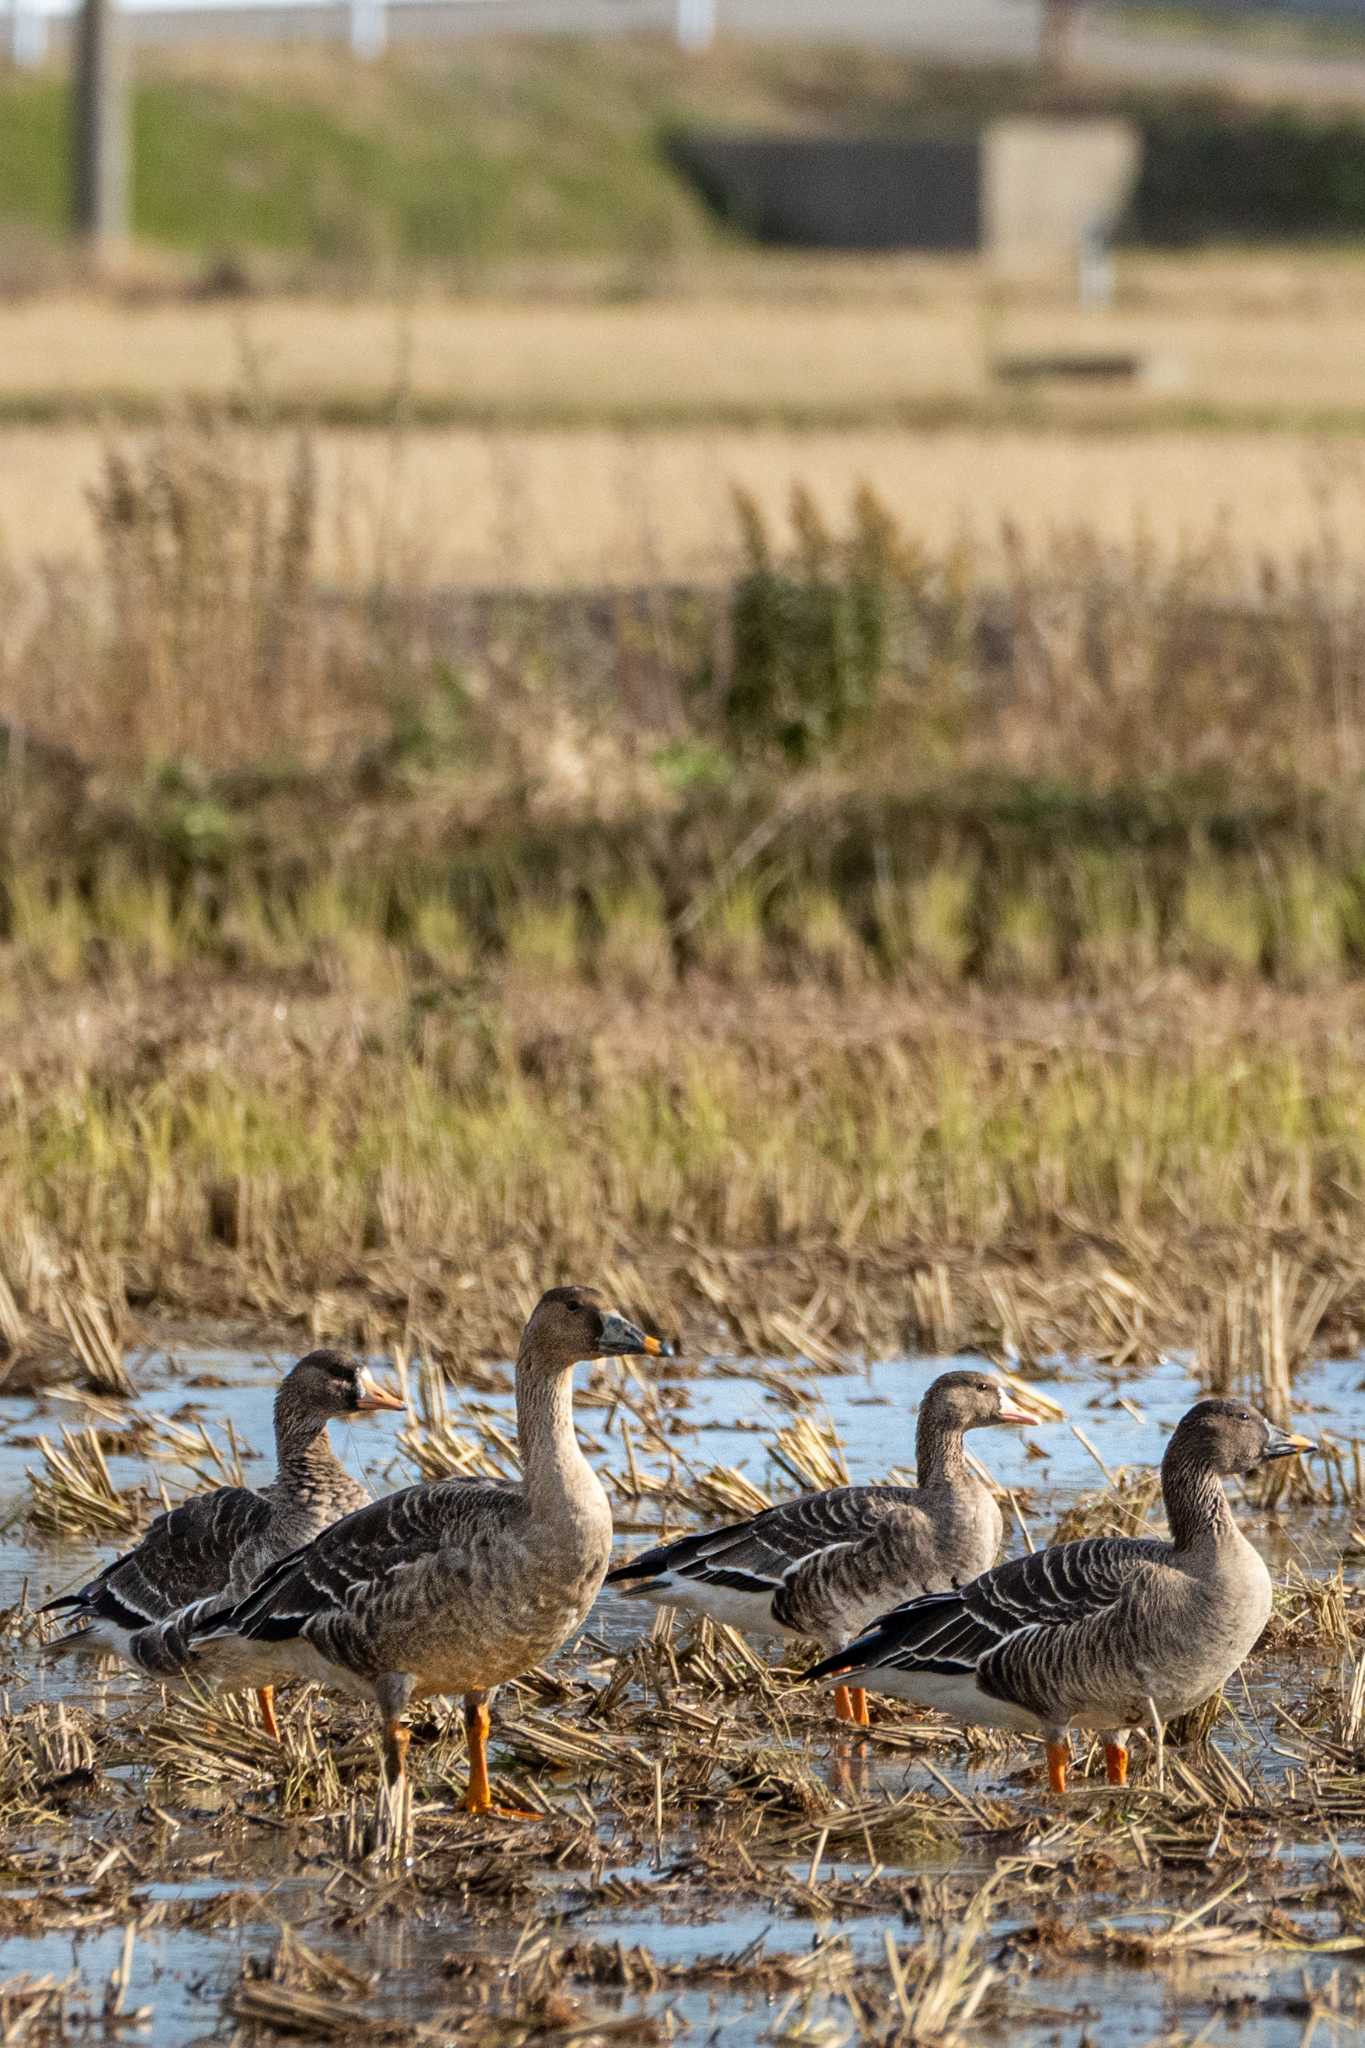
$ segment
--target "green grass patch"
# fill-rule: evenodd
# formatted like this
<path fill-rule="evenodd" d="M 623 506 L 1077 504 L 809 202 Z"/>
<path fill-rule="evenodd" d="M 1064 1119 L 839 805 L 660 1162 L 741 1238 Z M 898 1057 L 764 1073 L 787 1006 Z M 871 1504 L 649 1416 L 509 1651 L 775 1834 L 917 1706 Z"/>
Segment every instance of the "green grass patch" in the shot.
<path fill-rule="evenodd" d="M 140 52 L 134 104 L 135 227 L 147 241 L 207 258 L 255 253 L 355 275 L 418 263 L 457 274 L 498 260 L 607 255 L 622 261 L 613 288 L 628 292 L 656 262 L 729 238 L 732 231 L 710 214 L 668 152 L 669 138 L 687 124 L 880 133 L 972 123 L 1002 112 L 1119 111 L 1143 128 L 1146 164 L 1128 228 L 1136 239 L 1177 242 L 1215 237 L 1353 236 L 1365 225 L 1365 124 L 1357 116 L 1248 106 L 1227 96 L 1088 84 L 1052 87 L 1028 69 L 933 67 L 884 51 L 723 42 L 703 63 L 683 57 L 665 38 L 481 40 L 399 51 L 363 67 L 327 48 L 272 51 L 267 64 L 251 52 Z M 67 218 L 69 193 L 66 87 L 55 74 L 0 75 L 0 219 L 56 233 Z"/>

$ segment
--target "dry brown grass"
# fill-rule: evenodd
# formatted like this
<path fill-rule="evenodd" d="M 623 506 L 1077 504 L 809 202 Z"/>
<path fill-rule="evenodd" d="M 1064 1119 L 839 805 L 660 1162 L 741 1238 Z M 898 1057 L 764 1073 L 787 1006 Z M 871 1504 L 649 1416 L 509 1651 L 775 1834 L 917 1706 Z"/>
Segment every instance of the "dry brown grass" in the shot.
<path fill-rule="evenodd" d="M 581 419 L 745 415 L 875 417 L 906 404 L 991 397 L 996 356 L 1041 351 L 1141 352 L 1163 366 L 1163 394 L 1216 409 L 1359 410 L 1358 339 L 1365 289 L 1355 257 L 1286 252 L 1175 257 L 1124 252 L 1117 304 L 1107 311 L 1077 309 L 1067 277 L 1010 285 L 972 261 L 935 258 L 847 259 L 723 255 L 666 276 L 659 294 L 636 301 L 597 302 L 575 290 L 574 276 L 545 271 L 499 297 L 383 299 L 256 298 L 227 306 L 56 295 L 0 305 L 0 394 L 8 399 L 119 394 L 150 400 L 248 395 L 294 403 L 376 402 L 395 392 L 516 421 L 549 414 Z M 1148 386 L 1101 393 L 1101 410 L 1143 418 L 1153 399 Z"/>
<path fill-rule="evenodd" d="M 317 447 L 327 575 L 352 580 L 406 535 L 406 568 L 442 582 L 593 583 L 713 572 L 733 539 L 727 491 L 737 481 L 775 511 L 799 477 L 827 504 L 866 477 L 915 533 L 939 547 L 964 530 L 990 536 L 1004 517 L 1037 535 L 1085 520 L 1110 539 L 1129 539 L 1136 528 L 1199 540 L 1224 523 L 1243 546 L 1287 554 L 1312 542 L 1326 516 L 1349 551 L 1365 541 L 1358 340 L 1365 295 L 1357 265 L 1343 258 L 1215 255 L 1185 259 L 1126 255 L 1118 307 L 1082 315 L 1056 287 L 1005 293 L 973 266 L 899 260 L 884 265 L 780 259 L 763 271 L 725 257 L 645 302 L 599 303 L 566 296 L 545 276 L 535 299 L 379 301 L 257 300 L 240 307 L 57 297 L 0 306 L 0 400 L 16 423 L 0 429 L 0 541 L 14 562 L 89 554 L 84 498 L 100 465 L 100 434 L 83 425 L 22 426 L 15 409 L 120 399 L 156 407 L 192 397 L 283 404 L 372 422 L 391 400 L 421 416 L 448 409 L 451 423 L 411 429 L 400 442 L 372 426 L 324 432 Z M 1160 385 L 1039 396 L 1026 420 L 1010 422 L 990 365 L 1000 354 L 1139 350 L 1160 366 Z M 1336 414 L 1340 433 L 1304 436 L 1293 423 Z M 1191 435 L 1186 420 L 1218 416 L 1227 432 Z M 925 432 L 904 424 L 905 411 L 944 424 Z M 1097 409 L 1111 430 L 1099 436 L 1084 430 Z"/>
<path fill-rule="evenodd" d="M 1223 1384 L 1250 1366 L 1281 1393 L 1291 1364 L 1327 1331 L 1353 1344 L 1365 1310 L 1353 1221 L 1365 1171 L 1358 1082 L 1364 1022 L 1356 993 L 1305 1003 L 1172 988 L 1078 1012 L 1070 1002 L 929 1001 L 777 988 L 731 997 L 704 981 L 626 1014 L 586 986 L 487 993 L 416 1025 L 408 1005 L 373 993 L 318 998 L 276 982 L 253 992 L 199 975 L 107 1002 L 93 992 L 40 1005 L 14 1043 L 10 1106 L 0 1164 L 6 1226 L 0 1249 L 22 1319 L 18 1343 L 42 1349 L 32 1261 L 61 1279 L 77 1252 L 100 1261 L 104 1290 L 177 1312 L 296 1318 L 323 1331 L 456 1353 L 504 1345 L 539 1276 L 590 1271 L 656 1323 L 757 1356 L 799 1353 L 825 1361 L 862 1346 L 982 1347 L 1032 1360 L 1071 1350 L 1127 1362 L 1197 1338 L 1208 1371 Z M 467 1451 L 444 1431 L 442 1456 L 457 1468 Z"/>
<path fill-rule="evenodd" d="M 1348 557 L 1365 551 L 1365 437 L 1346 434 L 1328 441 L 1287 432 L 1196 435 L 1170 430 L 1108 435 L 1009 428 L 947 427 L 928 433 L 897 429 L 518 430 L 414 429 L 399 442 L 378 429 L 316 431 L 321 574 L 363 589 L 379 564 L 420 584 L 568 588 L 721 576 L 734 559 L 733 489 L 740 484 L 780 525 L 795 484 L 804 484 L 832 517 L 842 513 L 859 482 L 868 482 L 914 536 L 936 552 L 974 535 L 989 567 L 1005 519 L 1039 545 L 1083 522 L 1102 540 L 1122 546 L 1145 534 L 1165 551 L 1219 537 L 1247 553 L 1292 558 L 1319 545 L 1325 528 Z M 0 427 L 0 548 L 16 570 L 62 560 L 89 561 L 95 546 L 87 499 L 100 474 L 106 441 L 91 427 Z M 283 432 L 264 438 L 264 458 L 282 475 L 295 439 Z"/>

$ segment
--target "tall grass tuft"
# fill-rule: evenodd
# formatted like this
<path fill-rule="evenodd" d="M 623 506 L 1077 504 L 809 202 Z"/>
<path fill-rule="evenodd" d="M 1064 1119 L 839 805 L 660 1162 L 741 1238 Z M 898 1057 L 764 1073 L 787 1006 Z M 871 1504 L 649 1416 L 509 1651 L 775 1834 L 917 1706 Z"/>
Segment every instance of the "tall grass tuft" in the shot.
<path fill-rule="evenodd" d="M 1079 854 L 1070 869 L 1075 937 L 1074 963 L 1077 976 L 1095 989 L 1134 986 L 1155 972 L 1160 965 L 1161 939 L 1157 901 L 1138 856 L 1097 849 Z"/>
<path fill-rule="evenodd" d="M 793 548 L 783 556 L 774 546 L 760 507 L 749 492 L 736 491 L 736 507 L 746 562 L 730 597 L 730 672 L 721 701 L 727 730 L 734 742 L 775 748 L 793 764 L 813 761 L 872 710 L 881 683 L 889 639 L 891 593 L 896 580 L 899 534 L 873 494 L 865 488 L 856 494 L 848 537 L 838 539 L 829 531 L 812 494 L 800 484 L 792 492 Z"/>
<path fill-rule="evenodd" d="M 764 897 L 755 883 L 736 883 L 720 893 L 696 928 L 695 945 L 697 960 L 704 969 L 736 987 L 753 986 L 765 978 L 769 965 L 764 913 Z"/>
<path fill-rule="evenodd" d="M 7 947 L 15 974 L 61 985 L 78 981 L 87 970 L 92 923 L 88 907 L 70 883 L 56 878 L 50 880 L 37 870 L 26 868 L 10 872 L 7 890 L 8 922 Z"/>
<path fill-rule="evenodd" d="M 597 908 L 600 929 L 594 956 L 594 977 L 603 987 L 637 997 L 670 988 L 675 978 L 673 948 L 661 894 L 654 883 L 644 882 L 599 897 Z"/>
<path fill-rule="evenodd" d="M 1257 874 L 1250 866 L 1228 860 L 1218 861 L 1205 852 L 1195 854 L 1185 874 L 1178 917 L 1169 942 L 1175 958 L 1198 974 L 1212 979 L 1247 978 L 1259 973 L 1266 945 L 1264 901 Z"/>
<path fill-rule="evenodd" d="M 424 891 L 407 905 L 406 920 L 410 944 L 415 950 L 418 970 L 433 972 L 447 979 L 460 979 L 471 974 L 478 964 L 478 950 L 467 920 L 447 896 L 430 891 Z"/>
<path fill-rule="evenodd" d="M 974 863 L 950 856 L 940 859 L 919 878 L 902 884 L 882 883 L 877 890 L 876 907 L 882 957 L 889 974 L 896 978 L 910 971 L 948 987 L 964 976 L 975 947 L 973 924 L 978 877 Z"/>
<path fill-rule="evenodd" d="M 577 913 L 572 902 L 558 903 L 534 899 L 517 902 L 507 914 L 503 929 L 504 957 L 510 972 L 535 981 L 576 980 L 579 970 L 579 941 Z"/>
<path fill-rule="evenodd" d="M 791 968 L 798 977 L 818 980 L 835 989 L 849 989 L 867 980 L 870 964 L 867 948 L 836 894 L 827 888 L 809 887 L 796 892 L 784 902 L 779 911 L 779 922 Z"/>
<path fill-rule="evenodd" d="M 172 760 L 218 766 L 281 759 L 324 761 L 335 751 L 339 735 L 373 728 L 382 658 L 372 636 L 322 599 L 318 586 L 317 551 L 320 513 L 313 446 L 301 435 L 282 461 L 279 444 L 221 420 L 204 417 L 156 432 L 140 445 L 110 447 L 91 497 L 100 552 L 94 581 L 49 580 L 24 659 L 6 678 L 7 707 L 29 730 L 50 736 L 86 760 L 136 769 Z"/>
<path fill-rule="evenodd" d="M 123 872 L 112 861 L 101 876 L 90 920 L 99 942 L 114 967 L 137 978 L 162 979 L 205 949 L 206 937 L 194 898 L 188 894 L 177 904 L 166 876 L 141 877 Z"/>
<path fill-rule="evenodd" d="M 1304 853 L 1288 858 L 1268 881 L 1269 958 L 1276 979 L 1292 987 L 1319 987 L 1339 981 L 1343 971 L 1347 932 L 1347 888 L 1321 862 Z"/>
<path fill-rule="evenodd" d="M 1031 888 L 1019 888 L 1005 892 L 994 907 L 986 964 L 992 982 L 1042 991 L 1059 979 L 1061 960 L 1061 936 L 1049 884 L 1052 879 L 1044 873 Z"/>

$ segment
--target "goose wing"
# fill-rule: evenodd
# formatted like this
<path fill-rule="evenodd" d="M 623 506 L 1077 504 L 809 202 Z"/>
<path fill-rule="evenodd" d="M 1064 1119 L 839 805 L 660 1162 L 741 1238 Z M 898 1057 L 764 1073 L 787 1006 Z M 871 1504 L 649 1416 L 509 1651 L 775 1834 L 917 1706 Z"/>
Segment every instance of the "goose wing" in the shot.
<path fill-rule="evenodd" d="M 268 1503 L 258 1494 L 246 1488 L 228 1487 L 197 1496 L 156 1517 L 138 1544 L 114 1561 L 78 1591 L 49 1602 L 43 1611 L 64 1613 L 75 1621 L 106 1621 L 121 1629 L 137 1630 L 219 1590 L 227 1581 L 234 1557 L 242 1546 L 260 1540 L 272 1519 Z"/>
<path fill-rule="evenodd" d="M 658 1545 L 608 1574 L 607 1582 L 629 1591 L 666 1578 L 698 1581 L 758 1593 L 775 1590 L 789 1568 L 814 1554 L 862 1539 L 871 1519 L 918 1498 L 914 1489 L 889 1486 L 847 1486 L 804 1495 L 732 1524 Z"/>
<path fill-rule="evenodd" d="M 400 1581 L 437 1553 L 473 1552 L 511 1532 L 524 1511 L 525 1493 L 513 1482 L 456 1479 L 410 1487 L 360 1508 L 322 1531 L 313 1541 L 269 1567 L 240 1602 L 205 1617 L 192 1629 L 192 1641 L 231 1635 L 254 1640 L 282 1642 L 297 1636 L 312 1636 L 388 1595 L 398 1596 Z"/>
<path fill-rule="evenodd" d="M 920 1506 L 901 1505 L 882 1510 L 856 1539 L 831 1544 L 797 1560 L 787 1568 L 772 1596 L 773 1619 L 795 1633 L 835 1640 L 848 1635 L 857 1622 L 892 1598 L 918 1586 L 925 1591 L 944 1582 L 935 1527 Z"/>
<path fill-rule="evenodd" d="M 844 1650 L 818 1664 L 808 1675 L 812 1678 L 887 1668 L 951 1676 L 980 1672 L 985 1685 L 1008 1671 L 1010 1646 L 1026 1633 L 1035 1643 L 1040 1635 L 1070 1629 L 1112 1609 L 1133 1581 L 1167 1560 L 1170 1546 L 1153 1540 L 1101 1536 L 1055 1546 L 992 1568 L 958 1591 L 924 1595 L 891 1611 Z"/>

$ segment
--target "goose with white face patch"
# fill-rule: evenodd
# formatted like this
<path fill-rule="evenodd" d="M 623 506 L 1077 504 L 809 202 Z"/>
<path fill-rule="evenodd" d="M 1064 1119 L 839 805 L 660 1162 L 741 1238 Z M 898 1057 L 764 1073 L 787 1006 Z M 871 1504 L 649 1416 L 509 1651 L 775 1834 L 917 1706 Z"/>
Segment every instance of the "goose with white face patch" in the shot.
<path fill-rule="evenodd" d="M 970 1368 L 940 1375 L 926 1391 L 918 1416 L 916 1486 L 854 1485 L 810 1493 L 728 1526 L 657 1546 L 608 1574 L 608 1583 L 629 1596 L 698 1613 L 753 1634 L 808 1637 L 835 1649 L 899 1599 L 968 1582 L 995 1561 L 1003 1536 L 1002 1516 L 994 1491 L 969 1465 L 963 1444 L 966 1431 L 995 1425 L 1024 1426 L 1037 1421 L 995 1376 Z M 835 1708 L 839 1719 L 867 1725 L 865 1695 L 840 1687 Z"/>
<path fill-rule="evenodd" d="M 537 1817 L 493 1806 L 486 1763 L 490 1694 L 556 1652 L 586 1622 L 608 1564 L 613 1527 L 608 1500 L 576 1437 L 572 1411 L 572 1372 L 577 1361 L 637 1354 L 664 1355 L 669 1347 L 611 1310 L 587 1287 L 549 1289 L 526 1324 L 516 1363 L 517 1440 L 524 1478 L 519 1482 L 460 1477 L 406 1488 L 339 1521 L 266 1574 L 239 1604 L 191 1635 L 190 1654 L 212 1683 L 243 1675 L 255 1686 L 292 1676 L 309 1679 L 374 1704 L 382 1718 L 385 1773 L 394 1788 L 404 1779 L 409 1738 L 405 1717 L 410 1702 L 435 1695 L 462 1695 L 470 1765 L 465 1811 L 514 1818 Z"/>
<path fill-rule="evenodd" d="M 302 1357 L 281 1382 L 274 1405 L 276 1478 L 260 1490 L 225 1486 L 195 1497 L 156 1517 L 139 1543 L 76 1592 L 50 1600 L 42 1611 L 61 1614 L 76 1626 L 44 1647 L 45 1658 L 78 1653 L 111 1655 L 163 1680 L 174 1681 L 183 1671 L 182 1617 L 193 1606 L 208 1611 L 242 1596 L 263 1570 L 369 1499 L 368 1491 L 339 1463 L 327 1436 L 328 1421 L 405 1407 L 401 1397 L 378 1384 L 357 1360 L 324 1348 Z M 270 1689 L 261 1687 L 260 1706 L 268 1732 L 277 1734 Z"/>
<path fill-rule="evenodd" d="M 963 1723 L 1040 1734 L 1046 1741 L 1050 1788 L 1065 1791 L 1071 1727 L 1104 1734 L 1108 1781 L 1126 1783 L 1129 1730 L 1149 1722 L 1156 1727 L 1203 1704 L 1236 1671 L 1259 1637 L 1271 1612 L 1272 1588 L 1265 1562 L 1235 1524 L 1222 1480 L 1315 1447 L 1306 1438 L 1277 1429 L 1255 1410 L 1235 1400 L 1208 1399 L 1186 1412 L 1167 1446 L 1160 1473 L 1171 1540 L 1098 1537 L 1053 1546 L 994 1568 L 960 1589 L 909 1601 L 808 1672 L 808 1679 L 866 1686 L 949 1715 Z"/>

